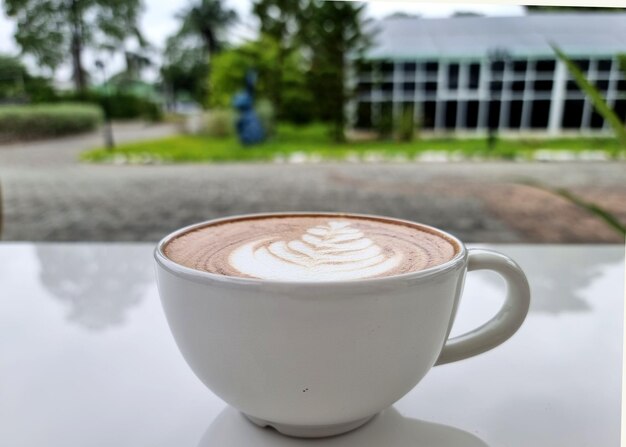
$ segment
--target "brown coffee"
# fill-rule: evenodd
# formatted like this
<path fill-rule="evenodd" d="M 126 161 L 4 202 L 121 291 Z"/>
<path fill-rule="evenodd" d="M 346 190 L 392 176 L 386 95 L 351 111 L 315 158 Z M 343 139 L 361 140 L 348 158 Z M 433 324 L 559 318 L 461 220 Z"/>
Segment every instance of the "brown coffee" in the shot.
<path fill-rule="evenodd" d="M 457 243 L 427 228 L 418 225 L 379 218 L 361 217 L 345 215 L 307 215 L 258 216 L 231 220 L 205 226 L 185 233 L 168 242 L 164 249 L 165 256 L 177 263 L 198 270 L 229 276 L 290 281 L 320 281 L 349 280 L 390 276 L 423 270 L 450 261 L 460 250 Z"/>

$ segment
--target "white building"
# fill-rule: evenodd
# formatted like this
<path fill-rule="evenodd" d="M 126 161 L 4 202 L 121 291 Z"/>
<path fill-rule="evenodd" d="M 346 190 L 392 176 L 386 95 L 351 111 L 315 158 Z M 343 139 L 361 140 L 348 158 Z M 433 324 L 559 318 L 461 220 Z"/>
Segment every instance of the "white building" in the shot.
<path fill-rule="evenodd" d="M 555 134 L 569 130 L 588 132 L 603 130 L 607 126 L 571 78 L 564 64 L 557 60 L 550 44 L 554 43 L 579 64 L 622 118 L 626 120 L 626 81 L 619 67 L 617 55 L 626 52 L 626 13 L 545 13 L 514 17 L 459 17 L 439 19 L 407 18 L 391 18 L 376 22 L 372 48 L 367 51 L 364 62 L 358 68 L 354 79 L 356 94 L 350 109 L 353 122 L 356 128 L 376 128 L 383 120 L 398 119 L 402 113 L 412 113 L 416 122 L 425 130 L 484 131 L 490 127 L 505 131 L 540 131 Z"/>

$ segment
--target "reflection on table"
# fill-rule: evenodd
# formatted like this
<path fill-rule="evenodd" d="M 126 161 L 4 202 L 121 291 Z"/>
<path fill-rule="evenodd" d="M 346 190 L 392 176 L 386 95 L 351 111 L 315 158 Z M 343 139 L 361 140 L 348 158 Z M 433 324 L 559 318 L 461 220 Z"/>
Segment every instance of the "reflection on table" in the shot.
<path fill-rule="evenodd" d="M 487 444 L 476 436 L 462 430 L 446 425 L 431 423 L 415 419 L 404 417 L 393 407 L 384 411 L 364 426 L 344 435 L 314 440 L 300 439 L 282 435 L 270 428 L 261 428 L 247 421 L 243 415 L 231 407 L 226 407 L 209 427 L 197 447 L 232 446 L 278 447 L 296 447 L 316 445 L 322 445 L 330 447 L 400 447 L 418 446 L 439 447 L 487 447 Z"/>
<path fill-rule="evenodd" d="M 181 357 L 165 321 L 153 277 L 152 244 L 10 244 L 0 245 L 0 445 L 27 447 L 52 446 L 77 447 L 143 446 L 156 447 L 216 445 L 232 447 L 317 445 L 342 446 L 444 446 L 571 447 L 619 445 L 620 427 L 624 265 L 624 246 L 551 246 L 501 245 L 487 246 L 512 256 L 528 274 L 533 294 L 529 316 L 519 332 L 502 346 L 475 358 L 434 368 L 411 392 L 364 427 L 344 436 L 308 441 L 289 438 L 251 424 L 201 384 Z M 497 309 L 502 298 L 502 282 L 487 272 L 470 272 L 452 333 L 462 333 L 486 321 Z"/>

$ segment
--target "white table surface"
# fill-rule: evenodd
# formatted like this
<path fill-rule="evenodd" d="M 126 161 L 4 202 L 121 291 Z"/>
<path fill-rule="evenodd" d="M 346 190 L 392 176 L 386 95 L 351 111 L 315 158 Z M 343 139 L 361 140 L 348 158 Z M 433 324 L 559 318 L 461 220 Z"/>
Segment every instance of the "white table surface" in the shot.
<path fill-rule="evenodd" d="M 188 368 L 173 341 L 161 309 L 153 275 L 152 244 L 0 244 L 0 445 L 13 447 L 162 446 L 284 446 L 317 445 L 366 447 L 421 446 L 569 446 L 619 446 L 620 426 L 624 265 L 623 246 L 488 245 L 515 258 L 527 272 L 533 293 L 530 314 L 520 331 L 504 345 L 475 358 L 435 368 L 406 396 L 363 428 L 346 435 L 312 442 L 289 438 L 252 425 L 203 386 Z M 479 325 L 495 312 L 501 300 L 503 286 L 494 274 L 478 272 L 469 274 L 453 335 Z"/>

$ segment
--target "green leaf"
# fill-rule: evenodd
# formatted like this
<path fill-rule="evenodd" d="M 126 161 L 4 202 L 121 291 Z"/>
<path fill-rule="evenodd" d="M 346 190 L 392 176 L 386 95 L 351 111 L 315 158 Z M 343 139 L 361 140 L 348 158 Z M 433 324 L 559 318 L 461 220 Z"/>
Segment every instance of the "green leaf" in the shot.
<path fill-rule="evenodd" d="M 623 146 L 626 146 L 626 127 L 615 112 L 607 103 L 603 96 L 595 86 L 585 76 L 578 66 L 555 45 L 551 45 L 560 60 L 564 63 L 580 89 L 584 92 L 592 103 L 597 112 L 609 123 Z"/>

